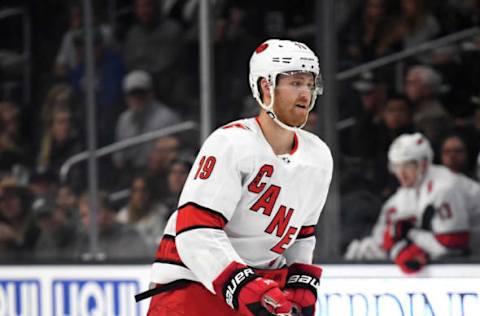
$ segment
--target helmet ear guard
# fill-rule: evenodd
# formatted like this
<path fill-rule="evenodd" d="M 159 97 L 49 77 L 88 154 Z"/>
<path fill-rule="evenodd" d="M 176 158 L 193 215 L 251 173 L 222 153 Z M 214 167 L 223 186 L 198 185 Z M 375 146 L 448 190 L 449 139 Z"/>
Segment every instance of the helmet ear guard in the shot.
<path fill-rule="evenodd" d="M 279 74 L 286 74 L 294 72 L 305 72 L 312 73 L 314 77 L 315 88 L 312 92 L 312 96 L 309 108 L 309 112 L 313 109 L 316 100 L 316 96 L 323 93 L 323 85 L 317 56 L 303 43 L 286 40 L 271 39 L 261 44 L 254 52 L 250 60 L 250 69 L 249 80 L 252 93 L 257 102 L 275 122 L 284 128 L 294 131 L 299 128 L 301 128 L 306 124 L 306 120 L 301 126 L 290 126 L 280 121 L 277 117 L 273 109 L 274 99 L 274 92 L 276 85 L 277 78 Z M 270 86 L 269 89 L 271 97 L 271 101 L 269 105 L 264 104 L 262 99 L 261 88 L 259 84 L 262 78 L 266 79 Z"/>

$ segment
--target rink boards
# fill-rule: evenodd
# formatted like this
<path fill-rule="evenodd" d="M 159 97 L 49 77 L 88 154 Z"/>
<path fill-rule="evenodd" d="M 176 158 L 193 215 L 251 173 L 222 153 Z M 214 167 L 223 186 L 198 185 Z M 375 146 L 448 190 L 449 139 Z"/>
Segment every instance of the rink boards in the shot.
<path fill-rule="evenodd" d="M 317 315 L 328 316 L 474 316 L 480 315 L 480 265 L 470 264 L 433 265 L 419 274 L 408 276 L 401 273 L 395 265 L 323 265 L 324 271 L 319 293 Z M 34 265 L 0 266 L 0 316 L 22 315 L 27 316 L 61 315 L 80 316 L 145 315 L 148 303 L 135 304 L 133 296 L 148 287 L 149 265 Z"/>

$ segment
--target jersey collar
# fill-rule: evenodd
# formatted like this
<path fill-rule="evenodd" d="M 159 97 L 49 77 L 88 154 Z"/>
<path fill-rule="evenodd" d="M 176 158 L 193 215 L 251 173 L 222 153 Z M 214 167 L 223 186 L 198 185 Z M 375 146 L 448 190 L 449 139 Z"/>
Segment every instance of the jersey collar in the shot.
<path fill-rule="evenodd" d="M 295 131 L 294 134 L 294 143 L 289 153 L 287 154 L 292 155 L 297 151 L 299 142 L 298 139 L 297 133 Z M 260 131 L 263 133 L 261 124 L 258 117 L 259 116 L 255 117 L 255 120 L 260 128 Z"/>

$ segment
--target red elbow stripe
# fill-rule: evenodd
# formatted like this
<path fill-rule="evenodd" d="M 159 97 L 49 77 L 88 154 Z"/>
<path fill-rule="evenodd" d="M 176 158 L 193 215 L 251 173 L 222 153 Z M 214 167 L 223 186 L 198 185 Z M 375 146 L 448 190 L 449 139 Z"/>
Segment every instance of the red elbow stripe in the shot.
<path fill-rule="evenodd" d="M 315 226 L 313 225 L 309 226 L 302 226 L 299 233 L 297 237 L 297 239 L 306 238 L 310 237 L 315 235 Z"/>
<path fill-rule="evenodd" d="M 170 235 L 164 235 L 160 243 L 155 256 L 155 262 L 175 264 L 185 266 L 179 256 L 176 246 L 175 241 L 175 237 Z"/>
<path fill-rule="evenodd" d="M 201 228 L 223 229 L 227 222 L 228 222 L 226 218 L 220 213 L 193 203 L 188 203 L 183 206 L 179 208 L 177 217 L 176 230 L 176 234 L 178 235 L 183 232 L 194 229 Z"/>
<path fill-rule="evenodd" d="M 455 233 L 439 234 L 435 235 L 436 239 L 444 246 L 448 248 L 458 248 L 467 249 L 469 246 L 470 238 L 470 234 L 467 232 L 458 232 L 460 233 Z"/>

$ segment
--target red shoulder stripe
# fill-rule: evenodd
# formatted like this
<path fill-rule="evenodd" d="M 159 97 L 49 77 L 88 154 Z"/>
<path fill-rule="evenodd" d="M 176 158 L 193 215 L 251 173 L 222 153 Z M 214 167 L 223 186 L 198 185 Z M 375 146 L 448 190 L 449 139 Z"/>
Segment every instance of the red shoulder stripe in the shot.
<path fill-rule="evenodd" d="M 188 203 L 183 206 L 179 208 L 177 217 L 176 230 L 177 235 L 188 230 L 199 228 L 203 228 L 222 229 L 226 224 L 228 222 L 226 218 L 220 213 L 193 203 Z"/>
<path fill-rule="evenodd" d="M 436 239 L 444 246 L 448 248 L 457 248 L 468 249 L 469 246 L 470 236 L 469 232 L 457 232 L 455 233 L 435 234 Z"/>
<path fill-rule="evenodd" d="M 309 226 L 302 226 L 299 233 L 297 237 L 297 239 L 306 238 L 310 237 L 315 235 L 315 226 L 313 225 Z"/>
<path fill-rule="evenodd" d="M 155 262 L 167 263 L 180 265 L 185 266 L 180 257 L 177 250 L 175 242 L 175 237 L 170 235 L 164 235 L 158 247 L 155 257 Z"/>

